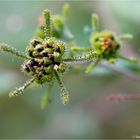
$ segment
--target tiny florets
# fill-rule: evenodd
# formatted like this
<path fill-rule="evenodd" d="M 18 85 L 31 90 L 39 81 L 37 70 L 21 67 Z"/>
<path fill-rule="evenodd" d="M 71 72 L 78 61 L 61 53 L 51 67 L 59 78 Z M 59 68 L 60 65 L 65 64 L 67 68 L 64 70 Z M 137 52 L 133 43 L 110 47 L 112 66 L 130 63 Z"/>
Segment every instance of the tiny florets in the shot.
<path fill-rule="evenodd" d="M 56 38 L 50 38 L 42 41 L 35 39 L 31 40 L 29 46 L 26 50 L 27 55 L 30 57 L 30 60 L 25 61 L 23 65 L 22 66 L 23 71 L 32 76 L 35 76 L 38 83 L 42 83 L 51 81 L 53 77 L 54 71 L 55 70 L 60 72 L 64 72 L 66 67 L 66 64 L 62 62 L 62 57 L 64 53 L 65 50 L 64 43 L 55 39 Z"/>
<path fill-rule="evenodd" d="M 120 47 L 120 44 L 116 37 L 112 32 L 108 31 L 104 31 L 102 32 L 98 32 L 94 34 L 93 35 L 91 39 L 91 41 L 96 52 L 103 58 L 108 60 L 114 58 L 118 57 L 117 56 L 118 51 Z"/>

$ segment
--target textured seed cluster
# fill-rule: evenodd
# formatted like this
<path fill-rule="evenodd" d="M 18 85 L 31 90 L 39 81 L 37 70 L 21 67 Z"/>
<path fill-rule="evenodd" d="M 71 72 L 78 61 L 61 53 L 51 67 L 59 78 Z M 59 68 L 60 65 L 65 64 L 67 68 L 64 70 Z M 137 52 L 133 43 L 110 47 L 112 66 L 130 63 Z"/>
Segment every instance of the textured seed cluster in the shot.
<path fill-rule="evenodd" d="M 51 81 L 53 77 L 54 71 L 55 70 L 59 72 L 64 72 L 66 67 L 66 64 L 62 62 L 62 57 L 64 53 L 65 50 L 64 43 L 53 38 L 50 38 L 42 41 L 35 39 L 31 40 L 29 46 L 26 51 L 27 51 L 27 54 L 31 59 L 27 61 L 26 60 L 22 66 L 23 71 L 31 75 L 36 77 L 36 81 L 39 83 L 43 83 Z"/>
<path fill-rule="evenodd" d="M 103 31 L 105 32 L 96 33 L 94 34 L 92 39 L 94 47 L 97 53 L 105 59 L 116 58 L 117 56 L 117 51 L 120 47 L 120 44 L 119 44 L 117 39 L 116 38 L 113 34 L 114 33 L 107 31 Z"/>

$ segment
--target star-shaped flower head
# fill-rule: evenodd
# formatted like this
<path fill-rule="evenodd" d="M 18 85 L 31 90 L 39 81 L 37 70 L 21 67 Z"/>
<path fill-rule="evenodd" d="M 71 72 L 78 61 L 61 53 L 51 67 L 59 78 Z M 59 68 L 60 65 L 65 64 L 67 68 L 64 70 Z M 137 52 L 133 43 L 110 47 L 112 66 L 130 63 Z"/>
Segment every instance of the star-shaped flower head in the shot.
<path fill-rule="evenodd" d="M 66 68 L 66 65 L 62 58 L 65 52 L 65 44 L 61 41 L 54 38 L 56 37 L 52 37 L 50 22 L 50 12 L 47 10 L 45 10 L 44 13 L 44 22 L 43 29 L 45 37 L 46 38 L 39 38 L 38 36 L 34 39 L 33 39 L 29 42 L 29 46 L 26 49 L 25 53 L 21 53 L 12 48 L 5 44 L 1 44 L 0 46 L 0 50 L 3 51 L 5 51 L 13 54 L 21 58 L 24 58 L 25 60 L 23 64 L 21 66 L 22 71 L 32 77 L 29 81 L 28 81 L 21 87 L 17 88 L 8 95 L 11 97 L 16 96 L 19 94 L 23 93 L 23 91 L 33 83 L 35 82 L 42 85 L 43 84 L 52 82 L 55 78 L 56 78 L 59 84 L 60 90 L 61 90 L 60 94 L 62 101 L 62 102 L 64 105 L 68 103 L 69 99 L 69 95 L 61 79 L 60 74 L 61 73 L 65 72 Z"/>
<path fill-rule="evenodd" d="M 54 72 L 55 71 L 62 73 L 64 72 L 66 68 L 66 64 L 62 61 L 62 57 L 64 53 L 65 49 L 64 43 L 55 39 L 56 38 L 49 38 L 41 41 L 36 39 L 31 40 L 29 46 L 26 51 L 27 54 L 30 58 L 30 60 L 26 60 L 22 66 L 23 71 L 30 75 L 35 77 L 35 81 L 40 84 L 42 84 L 46 82 L 49 82 L 53 80 Z"/>
<path fill-rule="evenodd" d="M 12 97 L 16 96 L 24 92 L 24 90 L 28 87 L 33 83 L 36 83 L 42 85 L 46 83 L 48 83 L 48 94 L 45 95 L 42 99 L 41 105 L 44 109 L 44 105 L 48 104 L 48 95 L 51 91 L 53 81 L 56 79 L 59 85 L 60 89 L 60 94 L 62 102 L 65 106 L 69 101 L 69 95 L 61 79 L 61 78 L 60 74 L 65 72 L 68 63 L 83 63 L 96 60 L 96 54 L 93 50 L 81 56 L 65 57 L 63 59 L 63 57 L 65 53 L 65 43 L 60 40 L 58 40 L 58 36 L 55 36 L 52 31 L 52 28 L 54 28 L 50 23 L 50 12 L 46 9 L 43 14 L 43 25 L 41 25 L 41 28 L 39 26 L 39 30 L 41 29 L 41 34 L 43 35 L 38 34 L 35 38 L 30 41 L 29 44 L 24 53 L 18 51 L 12 48 L 5 44 L 0 44 L 0 50 L 6 52 L 10 53 L 14 55 L 24 59 L 24 63 L 21 66 L 22 71 L 33 78 L 27 81 L 24 85 L 20 87 L 15 89 L 14 91 L 10 92 L 9 96 Z M 69 9 L 69 5 L 66 4 L 64 7 L 63 14 L 64 17 L 63 20 L 67 17 Z M 55 20 L 51 21 L 56 23 L 52 23 L 52 25 L 53 25 L 57 24 Z M 66 27 L 64 31 L 68 30 L 66 29 Z"/>

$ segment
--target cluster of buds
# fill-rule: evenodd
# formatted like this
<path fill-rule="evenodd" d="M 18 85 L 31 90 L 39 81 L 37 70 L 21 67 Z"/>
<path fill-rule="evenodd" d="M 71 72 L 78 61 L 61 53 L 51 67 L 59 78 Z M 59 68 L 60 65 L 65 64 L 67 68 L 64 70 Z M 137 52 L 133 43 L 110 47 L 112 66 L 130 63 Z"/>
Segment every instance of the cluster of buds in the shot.
<path fill-rule="evenodd" d="M 53 77 L 54 71 L 55 70 L 62 73 L 64 72 L 66 68 L 66 64 L 62 62 L 62 57 L 64 53 L 65 50 L 64 43 L 55 39 L 56 38 L 50 38 L 42 41 L 35 39 L 31 40 L 29 46 L 26 51 L 27 54 L 30 58 L 30 60 L 25 61 L 22 66 L 23 71 L 32 76 L 36 77 L 36 79 L 35 79 L 37 83 L 41 83 L 41 84 L 46 82 L 50 82 L 51 81 Z"/>
<path fill-rule="evenodd" d="M 35 82 L 41 85 L 46 83 L 47 81 L 48 83 L 48 89 L 46 93 L 42 99 L 41 106 L 44 108 L 49 100 L 48 99 L 51 92 L 52 86 L 53 88 L 54 79 L 56 79 L 59 85 L 60 91 L 60 95 L 62 103 L 65 105 L 69 102 L 69 94 L 61 78 L 60 74 L 64 72 L 65 72 L 67 66 L 65 62 L 67 62 L 62 58 L 65 52 L 65 46 L 63 42 L 57 39 L 58 37 L 52 34 L 53 30 L 50 21 L 50 13 L 48 10 L 44 10 L 43 15 L 43 26 L 41 23 L 41 27 L 38 29 L 40 30 L 39 34 L 36 34 L 36 39 L 32 39 L 29 44 L 25 52 L 20 52 L 11 47 L 10 47 L 6 44 L 0 44 L 0 51 L 6 52 L 12 54 L 21 58 L 25 60 L 21 67 L 23 72 L 24 72 L 32 77 L 31 79 L 27 81 L 21 86 L 17 88 L 9 93 L 9 97 L 13 97 L 23 93 L 25 89 Z M 64 8 L 65 14 L 69 6 L 67 4 Z"/>
<path fill-rule="evenodd" d="M 119 50 L 121 45 L 120 44 L 116 36 L 110 31 L 101 31 L 103 32 L 98 32 L 94 34 L 93 35 L 91 39 L 91 43 L 93 44 L 95 50 L 99 56 L 100 57 L 107 60 L 116 59 L 118 56 L 118 50 Z"/>
<path fill-rule="evenodd" d="M 86 73 L 88 73 L 103 59 L 113 63 L 118 57 L 131 62 L 136 62 L 135 58 L 131 59 L 127 59 L 119 54 L 119 50 L 121 47 L 121 38 L 128 38 L 128 36 L 117 37 L 113 32 L 109 31 L 99 31 L 99 20 L 97 15 L 95 14 L 92 15 L 92 24 L 93 32 L 90 39 L 91 43 L 90 47 L 83 48 L 75 45 L 71 46 L 71 51 L 65 54 L 65 47 L 64 43 L 58 39 L 63 39 L 63 41 L 68 39 L 72 39 L 73 36 L 69 30 L 66 25 L 67 18 L 69 14 L 69 7 L 67 3 L 63 8 L 62 15 L 55 15 L 50 18 L 50 13 L 48 10 L 44 10 L 43 15 L 39 20 L 39 27 L 36 33 L 36 39 L 32 39 L 29 44 L 25 52 L 20 52 L 10 47 L 6 44 L 0 44 L 0 51 L 6 52 L 14 55 L 24 59 L 24 63 L 22 65 L 22 70 L 33 78 L 25 82 L 23 86 L 17 88 L 8 95 L 11 97 L 16 96 L 24 92 L 24 90 L 30 86 L 31 84 L 35 82 L 41 85 L 48 82 L 48 90 L 45 95 L 42 99 L 41 106 L 44 108 L 48 103 L 50 101 L 49 98 L 53 84 L 54 78 L 56 79 L 59 85 L 60 91 L 61 102 L 65 105 L 69 102 L 69 94 L 65 86 L 62 81 L 60 73 L 65 72 L 67 65 L 65 64 L 73 64 L 90 62 L 89 66 L 86 69 Z M 84 52 L 84 53 L 77 56 L 74 55 L 74 53 L 79 51 Z M 65 59 L 63 56 L 65 55 Z"/>

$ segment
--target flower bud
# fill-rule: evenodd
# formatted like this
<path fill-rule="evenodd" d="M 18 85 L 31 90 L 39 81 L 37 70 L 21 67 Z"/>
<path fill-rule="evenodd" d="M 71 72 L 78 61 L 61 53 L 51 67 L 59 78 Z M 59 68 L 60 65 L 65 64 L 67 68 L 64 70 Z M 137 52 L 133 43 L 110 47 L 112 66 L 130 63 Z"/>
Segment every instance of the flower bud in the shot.
<path fill-rule="evenodd" d="M 103 58 L 109 60 L 111 58 L 116 58 L 117 56 L 118 51 L 120 47 L 120 43 L 117 39 L 116 37 L 112 32 L 108 31 L 104 31 L 102 32 L 98 32 L 92 35 L 91 40 L 91 42 L 94 48 L 98 55 L 99 55 Z"/>
<path fill-rule="evenodd" d="M 40 41 L 36 40 L 37 39 L 32 39 L 30 42 L 30 44 L 34 47 L 39 44 L 40 44 Z"/>
<path fill-rule="evenodd" d="M 64 73 L 66 69 L 67 65 L 65 63 L 61 63 L 58 67 L 57 71 L 62 72 L 60 73 Z"/>
<path fill-rule="evenodd" d="M 56 38 L 50 38 L 42 41 L 42 42 L 36 39 L 34 39 L 30 41 L 30 45 L 27 49 L 27 56 L 28 54 L 31 58 L 31 60 L 24 62 L 24 64 L 22 66 L 23 71 L 32 76 L 35 76 L 36 78 L 36 82 L 42 84 L 45 82 L 49 82 L 52 78 L 53 76 L 54 70 L 56 70 L 60 72 L 64 72 L 66 67 L 65 68 L 65 64 L 61 62 L 61 59 L 64 53 L 65 47 L 64 48 L 64 43 L 55 39 Z"/>

